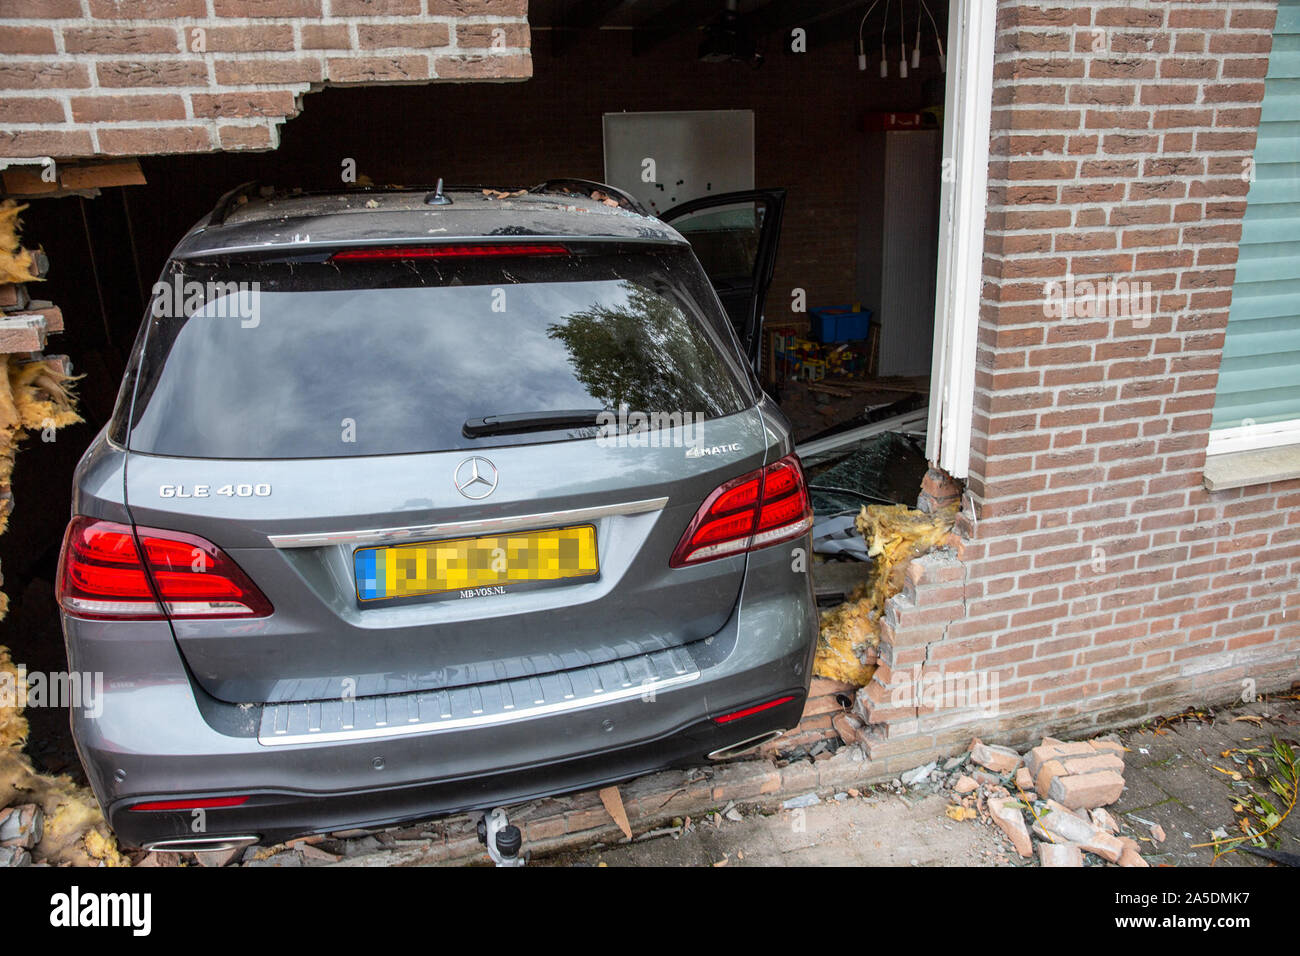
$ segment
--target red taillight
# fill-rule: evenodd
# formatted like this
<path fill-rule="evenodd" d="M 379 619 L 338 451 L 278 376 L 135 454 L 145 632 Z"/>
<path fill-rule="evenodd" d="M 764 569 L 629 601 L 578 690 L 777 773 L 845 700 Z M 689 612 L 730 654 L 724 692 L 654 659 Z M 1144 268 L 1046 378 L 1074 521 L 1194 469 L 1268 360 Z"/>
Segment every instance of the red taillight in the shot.
<path fill-rule="evenodd" d="M 672 555 L 669 566 L 677 567 L 718 558 L 800 537 L 811 527 L 812 513 L 800 464 L 796 456 L 792 454 L 768 466 L 726 482 L 709 495 L 695 516 Z"/>
<path fill-rule="evenodd" d="M 217 547 L 201 537 L 178 532 L 138 528 L 77 515 L 69 525 L 64 540 L 58 579 L 58 603 L 67 613 L 80 617 L 103 619 L 158 620 L 168 618 L 264 617 L 272 613 L 270 602 L 235 563 Z"/>
<path fill-rule="evenodd" d="M 346 250 L 335 253 L 330 257 L 330 261 L 385 260 L 467 257 L 567 255 L 569 251 L 566 246 L 555 244 L 475 244 L 471 245 L 442 245 L 364 248 Z"/>
<path fill-rule="evenodd" d="M 249 800 L 248 796 L 223 797 L 157 801 L 135 804 L 129 808 L 133 811 L 165 811 L 225 808 L 241 806 Z"/>
<path fill-rule="evenodd" d="M 713 718 L 715 723 L 723 724 L 771 709 L 793 700 L 794 696 L 786 696 L 717 717 Z"/>

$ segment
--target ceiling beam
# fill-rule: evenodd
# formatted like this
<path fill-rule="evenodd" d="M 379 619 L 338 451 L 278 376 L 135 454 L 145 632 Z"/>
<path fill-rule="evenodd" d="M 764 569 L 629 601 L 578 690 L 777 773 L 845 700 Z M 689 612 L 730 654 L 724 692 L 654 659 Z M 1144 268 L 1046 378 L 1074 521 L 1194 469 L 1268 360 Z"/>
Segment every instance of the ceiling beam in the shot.
<path fill-rule="evenodd" d="M 700 0 L 679 0 L 636 26 L 633 38 L 633 55 L 646 54 L 678 34 L 697 31 L 702 25 L 715 19 L 726 6 L 721 2 L 705 3 Z"/>
<path fill-rule="evenodd" d="M 551 29 L 551 51 L 553 56 L 559 57 L 574 45 L 580 35 L 586 33 L 598 30 L 613 12 L 623 5 L 626 0 L 568 0 L 560 9 Z"/>
<path fill-rule="evenodd" d="M 859 17 L 866 8 L 863 0 L 852 0 L 848 2 L 829 3 L 824 0 L 777 0 L 762 7 L 745 16 L 743 22 L 753 34 L 761 36 L 798 27 L 807 27 L 824 19 L 838 16 L 852 9 L 859 10 Z"/>

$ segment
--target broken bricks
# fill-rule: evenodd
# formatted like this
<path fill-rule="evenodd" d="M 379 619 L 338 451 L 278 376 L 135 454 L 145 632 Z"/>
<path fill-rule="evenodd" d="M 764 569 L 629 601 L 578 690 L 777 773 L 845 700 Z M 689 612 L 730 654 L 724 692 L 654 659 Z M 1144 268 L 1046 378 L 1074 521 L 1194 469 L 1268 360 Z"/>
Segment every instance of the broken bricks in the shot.
<path fill-rule="evenodd" d="M 1029 858 L 1034 854 L 1031 836 L 1024 819 L 1019 801 L 1010 798 L 992 797 L 986 803 L 993 822 L 1006 834 L 1021 857 Z"/>
<path fill-rule="evenodd" d="M 931 762 L 908 771 L 900 775 L 900 781 L 903 786 L 912 787 L 917 786 L 927 780 L 932 772 L 936 770 L 938 762 L 932 761 Z"/>
<path fill-rule="evenodd" d="M 866 741 L 866 728 L 861 720 L 849 713 L 836 713 L 832 718 L 832 726 L 843 743 L 850 746 Z"/>
<path fill-rule="evenodd" d="M 998 774 L 1008 774 L 1017 770 L 1023 762 L 1018 752 L 1010 748 L 985 744 L 977 738 L 972 743 L 970 750 L 971 757 L 974 762 Z"/>
<path fill-rule="evenodd" d="M 1083 851 L 1122 866 L 1147 866 L 1134 839 L 1120 836 L 1118 822 L 1100 806 L 1118 799 L 1123 788 L 1123 746 L 1116 741 L 1102 740 L 1074 743 L 1046 738 L 1022 760 L 1016 751 L 973 741 L 969 755 L 974 766 L 966 773 L 953 773 L 946 782 L 961 806 L 949 806 L 948 815 L 955 820 L 967 818 L 960 808 L 976 806 L 1005 834 L 1021 858 L 1033 858 L 1036 844 L 1040 866 L 1073 867 L 1084 866 Z M 1012 785 L 1021 791 L 1017 797 L 1007 793 Z M 1043 800 L 1031 799 L 1040 794 Z"/>
<path fill-rule="evenodd" d="M 0 846 L 0 868 L 11 867 L 21 867 L 31 865 L 31 858 L 29 853 L 25 848 Z"/>
<path fill-rule="evenodd" d="M 1119 830 L 1119 825 L 1115 819 L 1105 809 L 1099 808 L 1095 808 L 1090 810 L 1089 814 L 1092 821 L 1097 827 L 1113 834 L 1118 834 Z"/>
<path fill-rule="evenodd" d="M 1138 842 L 1130 837 L 1119 836 L 1119 840 L 1123 846 L 1123 850 L 1117 864 L 1123 867 L 1148 867 L 1149 863 L 1141 856 Z"/>
<path fill-rule="evenodd" d="M 1038 846 L 1040 862 L 1043 867 L 1083 867 L 1082 851 L 1076 844 L 1040 842 Z"/>
<path fill-rule="evenodd" d="M 30 849 L 38 844 L 42 840 L 44 832 L 44 815 L 40 807 L 33 803 L 0 809 L 0 846 Z"/>
<path fill-rule="evenodd" d="M 1038 816 L 1034 825 L 1035 832 L 1046 841 L 1072 843 L 1111 862 L 1118 862 L 1126 846 L 1121 840 L 1077 815 L 1070 809 L 1049 798 L 1047 811 Z"/>
<path fill-rule="evenodd" d="M 1045 739 L 1041 745 L 1032 749 L 1025 757 L 1025 766 L 1040 797 L 1053 800 L 1071 810 L 1096 808 L 1111 804 L 1118 800 L 1124 788 L 1122 746 L 1116 742 L 1104 740 L 1070 743 Z"/>
<path fill-rule="evenodd" d="M 1066 766 L 1067 774 L 1051 779 L 1046 796 L 1072 809 L 1093 808 L 1112 804 L 1121 797 L 1124 787 L 1124 780 L 1120 772 L 1122 761 L 1118 769 L 1106 769 L 1084 773 L 1069 773 L 1068 762 Z"/>

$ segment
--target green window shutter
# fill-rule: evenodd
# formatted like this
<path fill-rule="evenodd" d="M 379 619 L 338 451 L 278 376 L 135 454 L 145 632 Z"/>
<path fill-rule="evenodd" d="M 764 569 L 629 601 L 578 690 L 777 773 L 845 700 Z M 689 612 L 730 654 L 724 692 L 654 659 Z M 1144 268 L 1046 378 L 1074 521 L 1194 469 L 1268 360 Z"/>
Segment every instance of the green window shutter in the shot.
<path fill-rule="evenodd" d="M 1280 0 L 1254 161 L 1256 179 L 1250 187 L 1212 423 L 1214 430 L 1300 420 L 1300 0 Z"/>

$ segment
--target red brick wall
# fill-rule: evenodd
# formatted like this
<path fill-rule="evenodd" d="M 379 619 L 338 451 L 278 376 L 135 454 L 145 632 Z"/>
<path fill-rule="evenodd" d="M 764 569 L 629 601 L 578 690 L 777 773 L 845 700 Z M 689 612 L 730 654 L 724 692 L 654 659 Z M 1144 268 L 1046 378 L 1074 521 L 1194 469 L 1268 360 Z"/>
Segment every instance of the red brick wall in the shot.
<path fill-rule="evenodd" d="M 525 0 L 3 0 L 0 4 L 0 158 L 70 157 L 188 153 L 276 148 L 281 124 L 300 111 L 302 94 L 323 85 L 417 83 L 439 80 L 525 79 L 532 74 Z"/>
<path fill-rule="evenodd" d="M 1192 701 L 1216 701 L 1286 685 L 1300 675 L 1300 480 L 1213 493 L 1204 490 L 1202 472 L 1248 185 L 1242 173 L 1254 147 L 1276 8 L 1275 0 L 1134 0 L 1130 3 L 1004 0 L 999 7 L 985 274 L 979 335 L 972 466 L 957 552 L 919 560 L 905 592 L 892 602 L 882 636 L 882 666 L 857 703 L 876 733 L 871 757 L 904 763 L 926 748 L 955 746 L 977 731 L 1021 743 L 1043 733 L 1129 723 Z M 1044 311 L 1044 282 L 1070 274 L 1077 280 L 1111 278 L 1151 282 L 1153 310 L 1138 318 L 1049 318 Z M 997 706 L 988 712 L 949 701 L 936 708 L 905 694 L 916 665 L 923 674 L 966 672 L 998 676 Z"/>

